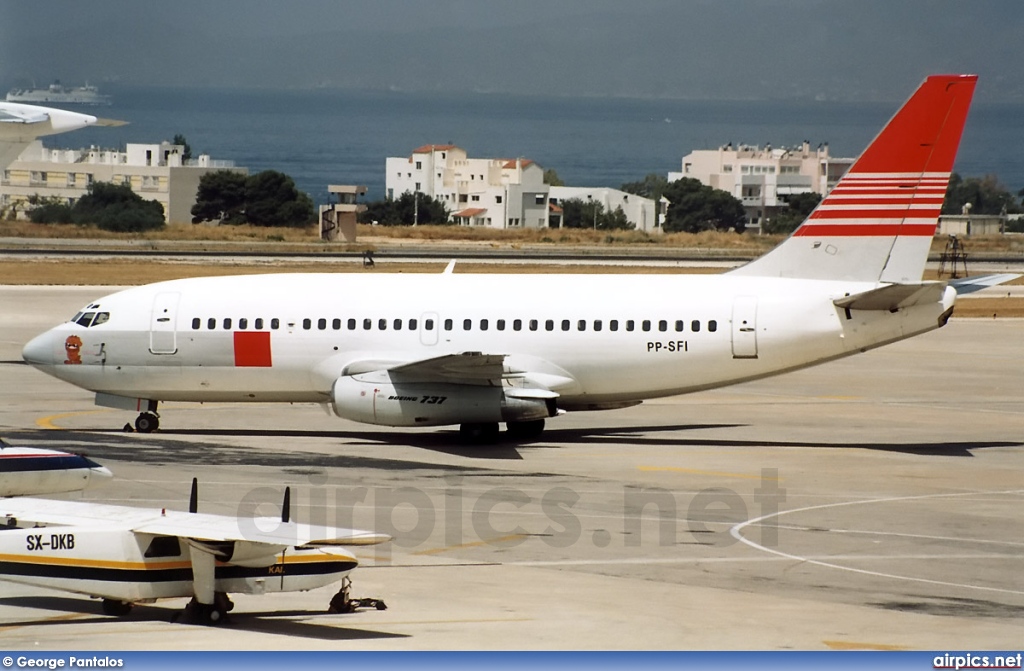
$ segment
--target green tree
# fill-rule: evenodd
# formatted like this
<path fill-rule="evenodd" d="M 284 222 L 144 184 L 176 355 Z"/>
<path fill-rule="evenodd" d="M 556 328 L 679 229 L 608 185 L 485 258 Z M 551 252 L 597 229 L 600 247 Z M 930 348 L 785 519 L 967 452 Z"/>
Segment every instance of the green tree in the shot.
<path fill-rule="evenodd" d="M 654 200 L 655 202 L 659 201 L 669 184 L 667 178 L 659 174 L 653 173 L 649 173 L 640 181 L 625 183 L 620 187 L 622 191 Z"/>
<path fill-rule="evenodd" d="M 300 227 L 311 223 L 314 219 L 314 208 L 311 198 L 297 189 L 292 178 L 280 172 L 267 170 L 248 177 L 236 172 L 223 170 L 209 173 L 201 177 L 195 203 L 191 210 L 193 224 L 208 220 L 228 224 L 240 224 L 247 223 L 260 226 L 285 226 Z"/>
<path fill-rule="evenodd" d="M 245 185 L 245 215 L 248 223 L 259 226 L 278 226 L 299 227 L 312 223 L 314 216 L 314 210 L 311 198 L 305 193 L 298 191 L 291 177 L 276 171 L 268 170 L 249 177 Z"/>
<path fill-rule="evenodd" d="M 130 185 L 102 182 L 95 182 L 88 186 L 88 193 L 76 202 L 72 209 L 72 216 L 74 223 L 97 225 L 101 229 L 120 232 L 137 232 L 162 228 L 165 224 L 163 206 L 156 201 L 143 199 L 131 189 Z"/>
<path fill-rule="evenodd" d="M 595 200 L 569 199 L 561 202 L 562 211 L 562 228 L 590 228 L 596 230 L 629 230 L 635 227 L 627 218 L 621 207 L 617 207 L 613 212 L 607 212 L 602 203 Z"/>
<path fill-rule="evenodd" d="M 555 169 L 546 169 L 543 174 L 543 183 L 544 183 L 550 186 L 565 186 L 564 182 L 558 175 Z"/>
<path fill-rule="evenodd" d="M 36 194 L 27 198 L 29 208 L 27 212 L 30 221 L 34 223 L 48 224 L 52 223 L 67 224 L 73 223 L 72 209 L 63 198 L 55 197 L 42 197 Z"/>
<path fill-rule="evenodd" d="M 192 223 L 208 221 L 230 224 L 240 224 L 245 223 L 246 184 L 247 176 L 241 173 L 227 170 L 221 170 L 201 175 L 195 203 L 191 209 Z"/>
<path fill-rule="evenodd" d="M 635 228 L 635 225 L 629 221 L 621 207 L 618 207 L 613 211 L 605 213 L 599 219 L 598 228 L 602 230 L 631 230 Z"/>
<path fill-rule="evenodd" d="M 687 232 L 694 233 L 706 230 L 726 230 L 733 229 L 738 233 L 745 231 L 745 212 L 741 202 L 729 193 L 704 185 L 694 178 L 683 178 L 667 185 L 663 194 L 670 202 L 666 214 L 664 228 L 665 232 Z"/>
<path fill-rule="evenodd" d="M 559 204 L 562 208 L 562 228 L 597 228 L 597 220 L 604 212 L 603 205 L 597 201 L 575 198 L 564 200 Z"/>
<path fill-rule="evenodd" d="M 180 134 L 177 134 L 173 137 L 172 144 L 184 146 L 182 157 L 183 162 L 192 159 L 192 150 L 184 135 Z"/>
<path fill-rule="evenodd" d="M 777 211 L 774 215 L 767 219 L 763 226 L 763 232 L 770 234 L 779 234 L 790 233 L 799 227 L 821 200 L 821 196 L 813 192 L 788 195 L 781 198 L 788 204 L 788 208 Z"/>
<path fill-rule="evenodd" d="M 952 173 L 942 208 L 942 214 L 962 214 L 965 203 L 971 203 L 971 214 L 985 214 L 1020 213 L 1022 209 L 1015 196 L 1001 184 L 995 175 L 987 175 L 981 178 L 975 177 L 962 178 L 958 173 Z"/>
<path fill-rule="evenodd" d="M 444 225 L 449 224 L 449 213 L 445 204 L 441 201 L 421 193 L 405 192 L 396 199 L 368 202 L 366 211 L 360 214 L 358 219 L 360 223 L 371 223 L 376 222 L 382 225 L 412 225 L 416 223 L 423 225 Z"/>

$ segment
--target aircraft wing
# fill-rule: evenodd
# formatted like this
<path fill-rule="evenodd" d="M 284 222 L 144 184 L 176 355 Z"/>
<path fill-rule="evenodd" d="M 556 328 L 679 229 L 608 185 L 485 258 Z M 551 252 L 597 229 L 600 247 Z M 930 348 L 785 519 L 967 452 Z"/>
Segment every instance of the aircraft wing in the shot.
<path fill-rule="evenodd" d="M 49 115 L 43 111 L 11 108 L 4 108 L 0 110 L 0 123 L 12 123 L 27 124 L 44 123 L 49 119 Z"/>
<path fill-rule="evenodd" d="M 369 531 L 319 526 L 292 522 L 285 523 L 276 518 L 251 518 L 177 511 L 145 509 L 77 501 L 58 501 L 34 498 L 0 499 L 0 527 L 8 519 L 16 519 L 21 525 L 30 524 L 61 526 L 86 526 L 93 528 L 127 529 L 139 533 L 173 536 L 207 542 L 239 541 L 284 547 L 292 546 L 367 545 L 382 543 L 391 540 L 389 536 Z"/>
<path fill-rule="evenodd" d="M 398 365 L 387 369 L 393 380 L 398 379 L 409 382 L 420 381 L 447 382 L 458 384 L 469 384 L 485 386 L 500 386 L 503 378 L 505 355 L 486 354 L 479 352 L 465 352 L 456 354 L 451 354 Z"/>

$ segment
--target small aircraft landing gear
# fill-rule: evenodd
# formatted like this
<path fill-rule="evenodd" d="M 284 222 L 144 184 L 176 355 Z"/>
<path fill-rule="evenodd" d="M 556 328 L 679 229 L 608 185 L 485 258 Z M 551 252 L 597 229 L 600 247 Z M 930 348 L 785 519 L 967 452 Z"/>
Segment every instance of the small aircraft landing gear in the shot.
<path fill-rule="evenodd" d="M 119 617 L 123 617 L 129 614 L 133 607 L 133 603 L 114 599 L 103 598 L 102 603 L 102 609 L 104 614 Z"/>
<path fill-rule="evenodd" d="M 328 612 L 332 614 L 347 613 L 352 613 L 361 608 L 374 608 L 377 610 L 386 610 L 387 606 L 383 600 L 368 598 L 362 598 L 354 599 L 350 596 L 352 580 L 346 576 L 342 581 L 342 586 L 330 601 Z"/>
<path fill-rule="evenodd" d="M 159 414 L 152 412 L 144 412 L 139 415 L 135 421 L 135 428 L 138 433 L 150 433 L 158 429 L 159 425 Z"/>
<path fill-rule="evenodd" d="M 184 620 L 186 623 L 197 624 L 208 626 L 216 626 L 222 624 L 227 621 L 227 611 L 233 607 L 229 600 L 226 602 L 231 605 L 227 607 L 217 598 L 213 604 L 202 604 L 194 598 L 186 605 L 184 612 Z M 224 597 L 226 601 L 226 595 Z"/>

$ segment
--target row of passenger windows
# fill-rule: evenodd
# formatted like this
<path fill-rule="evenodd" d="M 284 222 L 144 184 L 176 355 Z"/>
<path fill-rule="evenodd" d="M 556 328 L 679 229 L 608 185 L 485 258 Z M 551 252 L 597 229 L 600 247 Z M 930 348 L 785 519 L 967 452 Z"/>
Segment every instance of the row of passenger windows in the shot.
<path fill-rule="evenodd" d="M 548 331 L 619 331 L 620 327 L 629 333 L 638 329 L 645 332 L 656 330 L 662 332 L 673 330 L 680 333 L 688 329 L 685 320 L 610 320 L 559 320 L 515 319 L 510 322 L 504 319 L 488 320 L 463 319 L 460 326 L 463 331 L 487 331 L 493 329 L 499 331 L 513 330 Z M 342 330 L 343 326 L 349 331 L 362 330 L 367 331 L 404 330 L 415 331 L 419 329 L 419 319 L 361 319 L 349 318 L 345 320 L 320 318 L 315 321 L 315 330 Z M 205 325 L 208 330 L 224 329 L 230 331 L 233 327 L 233 320 L 229 318 L 222 319 L 208 318 Z M 450 318 L 443 320 L 442 327 L 444 331 L 456 331 L 456 321 Z M 688 327 L 690 332 L 701 332 L 703 322 L 699 320 L 690 320 Z M 430 331 L 435 330 L 435 319 L 428 318 L 423 320 L 423 330 Z M 237 320 L 237 330 L 247 330 L 250 322 L 246 317 Z M 252 320 L 253 330 L 263 330 L 265 323 L 261 317 Z M 302 330 L 314 330 L 314 320 L 307 318 L 302 321 Z M 717 332 L 717 320 L 709 320 L 706 325 L 708 332 Z M 202 329 L 203 321 L 198 317 L 192 319 L 192 330 Z M 269 321 L 270 330 L 280 329 L 280 319 L 274 318 Z"/>

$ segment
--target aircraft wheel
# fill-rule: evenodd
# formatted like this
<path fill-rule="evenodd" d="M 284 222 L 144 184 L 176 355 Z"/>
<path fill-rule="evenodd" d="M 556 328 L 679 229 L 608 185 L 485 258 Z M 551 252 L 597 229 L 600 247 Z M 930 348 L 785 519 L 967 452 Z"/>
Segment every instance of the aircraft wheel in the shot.
<path fill-rule="evenodd" d="M 135 425 L 136 430 L 140 433 L 150 433 L 156 430 L 159 426 L 159 419 L 155 414 L 146 412 L 148 413 L 142 413 L 136 418 Z"/>
<path fill-rule="evenodd" d="M 516 439 L 523 440 L 529 440 L 537 438 L 542 434 L 545 426 L 545 419 L 539 419 L 539 420 L 511 422 L 506 423 L 507 430 L 510 436 Z"/>
<path fill-rule="evenodd" d="M 235 605 L 226 592 L 216 592 L 214 604 L 220 610 L 225 613 L 227 613 L 233 610 Z"/>
<path fill-rule="evenodd" d="M 133 607 L 133 603 L 114 599 L 102 599 L 102 609 L 104 614 L 112 616 L 121 617 L 128 615 Z"/>
<path fill-rule="evenodd" d="M 460 436 L 465 443 L 470 444 L 490 444 L 496 442 L 500 434 L 500 428 L 497 422 L 490 422 L 486 423 L 476 423 L 462 424 L 460 427 Z"/>
<path fill-rule="evenodd" d="M 191 623 L 209 626 L 215 626 L 227 621 L 226 610 L 217 604 L 204 604 L 200 603 L 193 598 L 186 606 L 185 613 L 187 621 Z"/>
<path fill-rule="evenodd" d="M 339 592 L 332 597 L 329 606 L 328 612 L 332 614 L 350 613 L 354 611 L 354 610 L 347 594 L 343 594 Z"/>

